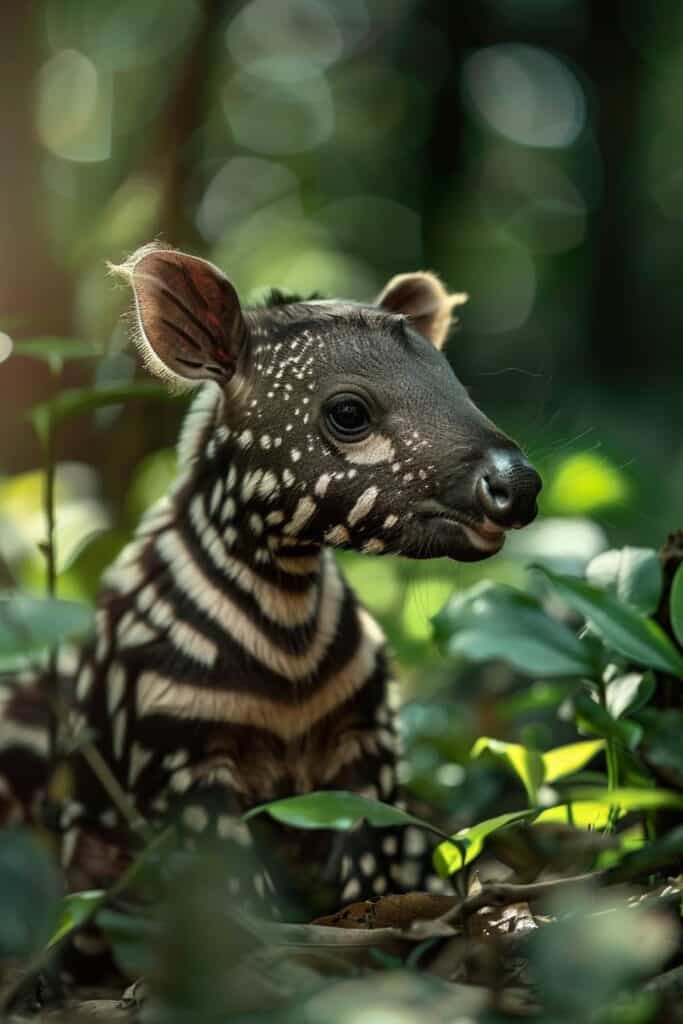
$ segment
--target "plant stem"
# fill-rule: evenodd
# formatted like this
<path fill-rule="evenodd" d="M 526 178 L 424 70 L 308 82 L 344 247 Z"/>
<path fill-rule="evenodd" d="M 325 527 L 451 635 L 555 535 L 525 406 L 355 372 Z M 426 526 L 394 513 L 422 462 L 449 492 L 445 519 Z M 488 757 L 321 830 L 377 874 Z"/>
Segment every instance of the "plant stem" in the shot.
<path fill-rule="evenodd" d="M 619 756 L 617 746 L 612 736 L 605 737 L 606 742 L 607 792 L 613 791 L 619 787 Z M 606 831 L 610 832 L 614 830 L 618 816 L 618 806 L 610 806 Z M 598 684 L 600 703 L 604 710 L 607 711 L 606 690 L 604 682 L 601 677 Z"/>
<path fill-rule="evenodd" d="M 45 468 L 44 499 L 44 508 L 46 527 L 46 539 L 44 550 L 46 561 L 46 588 L 49 597 L 54 597 L 56 592 L 56 559 L 55 520 L 55 448 L 53 426 L 49 417 L 44 442 Z"/>

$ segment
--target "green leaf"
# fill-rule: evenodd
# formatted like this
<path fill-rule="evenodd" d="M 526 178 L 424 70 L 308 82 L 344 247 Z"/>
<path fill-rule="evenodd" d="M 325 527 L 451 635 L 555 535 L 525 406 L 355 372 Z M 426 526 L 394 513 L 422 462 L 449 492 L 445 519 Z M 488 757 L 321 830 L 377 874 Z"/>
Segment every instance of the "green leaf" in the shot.
<path fill-rule="evenodd" d="M 481 852 L 488 837 L 510 825 L 535 818 L 539 812 L 535 809 L 528 809 L 523 811 L 507 813 L 462 829 L 437 846 L 432 857 L 435 869 L 441 878 L 446 878 L 455 873 L 475 859 Z"/>
<path fill-rule="evenodd" d="M 683 562 L 677 569 L 673 579 L 670 597 L 670 614 L 672 629 L 675 637 L 679 644 L 683 646 Z"/>
<path fill-rule="evenodd" d="M 643 753 L 647 764 L 657 769 L 668 783 L 683 789 L 683 745 L 681 741 L 683 734 L 683 711 L 677 709 L 657 710 L 649 708 L 639 714 L 639 721 L 644 725 Z"/>
<path fill-rule="evenodd" d="M 0 943 L 0 957 L 31 955 L 42 947 L 48 939 L 57 920 L 61 888 L 60 874 L 52 858 L 31 833 L 22 829 L 6 828 L 0 834 Z"/>
<path fill-rule="evenodd" d="M 605 708 L 586 694 L 578 694 L 574 700 L 577 725 L 602 737 L 614 739 L 630 750 L 634 749 L 640 741 L 643 732 L 642 728 L 638 723 L 625 719 L 614 719 Z"/>
<path fill-rule="evenodd" d="M 571 825 L 575 827 L 593 830 L 606 828 L 611 819 L 612 809 L 609 805 L 596 801 L 578 800 L 570 803 L 559 804 L 542 811 L 535 820 L 534 824 L 540 823 L 555 822 Z M 617 816 L 622 818 L 627 811 L 621 810 Z"/>
<path fill-rule="evenodd" d="M 46 362 L 54 373 L 59 373 L 65 361 L 98 356 L 100 353 L 93 343 L 77 339 L 50 337 L 44 337 L 15 342 L 14 349 L 16 354 L 33 358 Z"/>
<path fill-rule="evenodd" d="M 159 923 L 152 920 L 104 908 L 97 914 L 96 923 L 102 930 L 112 948 L 116 962 L 123 972 L 130 977 L 142 974 L 149 974 L 157 965 L 157 944 L 161 934 Z"/>
<path fill-rule="evenodd" d="M 590 801 L 608 805 L 616 805 L 623 810 L 627 811 L 646 810 L 655 810 L 665 808 L 683 809 L 683 795 L 670 790 L 650 788 L 620 787 L 613 789 L 585 786 L 580 786 L 563 793 L 563 799 L 573 803 L 577 801 Z"/>
<path fill-rule="evenodd" d="M 253 808 L 243 815 L 243 821 L 265 812 L 278 821 L 298 828 L 347 830 L 361 820 L 366 820 L 370 825 L 380 827 L 413 825 L 443 835 L 440 831 L 430 824 L 390 805 L 345 791 L 320 791 L 269 802 Z"/>
<path fill-rule="evenodd" d="M 67 895 L 62 901 L 58 925 L 48 944 L 48 949 L 79 927 L 94 914 L 97 908 L 103 905 L 107 895 L 106 890 L 87 890 Z"/>
<path fill-rule="evenodd" d="M 653 549 L 630 547 L 619 549 L 611 549 L 600 554 L 589 563 L 586 570 L 586 578 L 590 584 L 607 590 L 620 600 L 630 605 L 640 612 L 647 615 L 652 614 L 657 608 L 661 594 L 663 581 L 662 567 L 658 555 Z"/>
<path fill-rule="evenodd" d="M 536 571 L 540 572 L 547 578 L 553 589 L 564 601 L 584 616 L 602 636 L 606 644 L 623 656 L 639 664 L 677 675 L 683 675 L 683 658 L 658 624 L 647 618 L 628 605 L 620 602 L 609 593 L 577 579 L 555 573 L 542 566 L 535 566 Z"/>
<path fill-rule="evenodd" d="M 75 602 L 51 598 L 41 599 L 15 594 L 0 594 L 0 660 L 32 656 L 72 635 L 86 632 L 91 626 L 92 612 L 89 607 Z"/>
<path fill-rule="evenodd" d="M 169 393 L 164 387 L 153 382 L 133 381 L 126 384 L 108 384 L 97 387 L 68 389 L 60 392 L 48 401 L 33 406 L 29 411 L 28 415 L 39 437 L 45 442 L 51 428 L 73 416 L 109 405 L 122 403 L 132 399 L 169 399 Z"/>
<path fill-rule="evenodd" d="M 683 853 L 683 826 L 678 826 L 659 839 L 638 843 L 632 843 L 624 848 L 624 855 L 620 863 L 611 868 L 610 873 L 609 883 L 617 882 L 658 871 L 670 864 L 679 864 Z"/>
<path fill-rule="evenodd" d="M 594 675 L 597 671 L 592 650 L 564 626 L 548 616 L 536 599 L 506 585 L 484 581 L 464 592 L 454 596 L 433 620 L 436 638 L 448 653 L 461 655 L 473 661 L 503 659 L 527 674 L 554 677 Z"/>
<path fill-rule="evenodd" d="M 524 786 L 531 804 L 537 804 L 538 789 L 544 780 L 544 762 L 541 754 L 536 750 L 517 743 L 509 743 L 488 737 L 480 737 L 475 743 L 470 753 L 471 758 L 480 757 L 483 753 L 488 752 L 501 759 L 508 764 L 521 780 Z"/>
<path fill-rule="evenodd" d="M 628 673 L 609 680 L 605 686 L 606 707 L 613 719 L 618 718 L 627 712 L 634 713 L 641 709 L 651 700 L 656 688 L 655 678 L 651 670 L 643 673 L 637 672 Z"/>
<path fill-rule="evenodd" d="M 551 783 L 558 779 L 579 771 L 606 747 L 604 739 L 594 741 L 584 741 L 558 747 L 543 754 L 542 759 L 545 772 L 545 782 Z"/>

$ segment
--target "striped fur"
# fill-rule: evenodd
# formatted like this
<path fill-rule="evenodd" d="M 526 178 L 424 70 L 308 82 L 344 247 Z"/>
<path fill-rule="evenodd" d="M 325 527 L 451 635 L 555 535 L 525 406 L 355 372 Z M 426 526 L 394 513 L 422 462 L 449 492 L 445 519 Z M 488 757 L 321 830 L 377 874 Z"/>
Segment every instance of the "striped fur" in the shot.
<path fill-rule="evenodd" d="M 180 474 L 171 492 L 145 513 L 134 537 L 103 577 L 94 638 L 81 652 L 63 651 L 58 669 L 68 690 L 75 727 L 94 731 L 98 748 L 142 816 L 154 822 L 177 821 L 190 843 L 208 837 L 239 850 L 255 843 L 262 860 L 245 881 L 256 898 L 303 898 L 319 913 L 354 898 L 423 883 L 426 843 L 420 832 L 360 829 L 344 835 L 297 833 L 260 818 L 248 829 L 238 818 L 264 800 L 326 788 L 347 790 L 395 802 L 398 744 L 388 694 L 390 671 L 382 630 L 358 601 L 335 564 L 330 545 L 375 553 L 481 558 L 499 549 L 503 536 L 473 503 L 471 477 L 482 451 L 504 445 L 517 450 L 475 409 L 439 351 L 456 301 L 431 275 L 404 275 L 386 288 L 378 307 L 311 301 L 242 312 L 232 285 L 211 265 L 174 252 L 145 248 L 123 268 L 136 294 L 137 342 L 147 366 L 178 384 L 205 380 L 189 412 L 179 443 Z M 72 795 L 58 807 L 65 873 L 72 888 L 106 886 L 125 867 L 134 849 L 125 827 L 79 752 L 61 754 L 72 773 Z M 53 750 L 39 679 L 29 676 L 5 699 L 0 747 L 0 811 L 5 822 L 42 819 Z M 374 419 L 362 438 L 334 437 L 325 405 L 337 394 L 358 394 Z M 453 519 L 433 516 L 434 503 L 453 510 Z"/>

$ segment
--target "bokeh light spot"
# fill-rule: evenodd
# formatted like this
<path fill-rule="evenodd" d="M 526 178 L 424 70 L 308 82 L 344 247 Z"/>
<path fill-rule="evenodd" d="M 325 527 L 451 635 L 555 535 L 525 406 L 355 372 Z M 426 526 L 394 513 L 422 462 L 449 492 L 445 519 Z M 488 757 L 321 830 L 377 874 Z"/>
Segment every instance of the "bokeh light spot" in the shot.
<path fill-rule="evenodd" d="M 0 332 L 0 363 L 4 362 L 11 355 L 13 348 L 13 343 L 11 337 L 7 334 L 3 332 Z"/>
<path fill-rule="evenodd" d="M 235 140 L 246 148 L 258 153 L 290 155 L 315 149 L 331 136 L 334 125 L 334 110 L 329 84 L 321 77 L 311 77 L 303 82 L 273 83 L 247 73 L 238 73 L 228 83 L 223 94 L 224 110 Z"/>
<path fill-rule="evenodd" d="M 216 241 L 256 210 L 267 204 L 297 191 L 298 181 L 295 175 L 283 164 L 251 157 L 235 157 L 227 162 L 214 176 L 205 190 L 196 214 L 196 223 L 203 236 L 210 241 Z"/>
<path fill-rule="evenodd" d="M 629 499 L 631 490 L 630 483 L 626 476 L 606 458 L 593 452 L 581 452 L 567 457 L 558 467 L 548 489 L 545 505 L 555 512 L 561 514 L 586 514 L 602 507 L 624 505 Z"/>
<path fill-rule="evenodd" d="M 463 82 L 466 94 L 478 114 L 488 126 L 503 136 L 521 144 L 538 147 L 555 148 L 570 146 L 582 131 L 586 118 L 586 107 L 583 89 L 575 74 L 557 57 L 545 50 L 522 44 L 500 44 L 476 51 L 466 60 L 463 70 Z"/>
<path fill-rule="evenodd" d="M 38 92 L 37 131 L 42 144 L 54 154 L 65 159 L 80 162 L 106 161 L 111 155 L 111 115 L 112 101 L 110 76 L 99 73 L 94 63 L 86 55 L 75 50 L 62 50 L 45 63 L 39 75 Z"/>
<path fill-rule="evenodd" d="M 234 61 L 254 75 L 276 82 L 293 82 L 316 76 L 337 61 L 343 50 L 343 40 L 335 19 L 328 6 L 315 0 L 288 0 L 287 4 L 279 0 L 251 0 L 228 25 L 226 37 L 228 48 Z"/>

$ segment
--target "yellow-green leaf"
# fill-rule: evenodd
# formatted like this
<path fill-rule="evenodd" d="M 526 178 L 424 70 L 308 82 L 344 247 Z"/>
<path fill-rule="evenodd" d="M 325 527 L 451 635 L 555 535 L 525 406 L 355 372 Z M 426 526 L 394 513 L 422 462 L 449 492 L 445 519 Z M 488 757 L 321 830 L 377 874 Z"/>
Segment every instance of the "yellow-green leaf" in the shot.
<path fill-rule="evenodd" d="M 561 778 L 579 771 L 595 756 L 605 748 L 605 740 L 578 742 L 556 748 L 543 754 L 542 759 L 545 771 L 544 780 L 549 783 Z"/>
<path fill-rule="evenodd" d="M 535 808 L 522 811 L 506 813 L 462 829 L 436 847 L 433 856 L 433 864 L 440 877 L 447 878 L 475 859 L 481 852 L 489 836 L 510 825 L 534 818 L 539 813 Z"/>
<path fill-rule="evenodd" d="M 535 804 L 537 800 L 538 788 L 544 781 L 544 764 L 542 756 L 538 751 L 516 743 L 510 743 L 487 737 L 480 737 L 475 743 L 470 754 L 471 758 L 476 758 L 488 751 L 508 764 L 521 780 L 525 788 L 531 804 Z"/>

